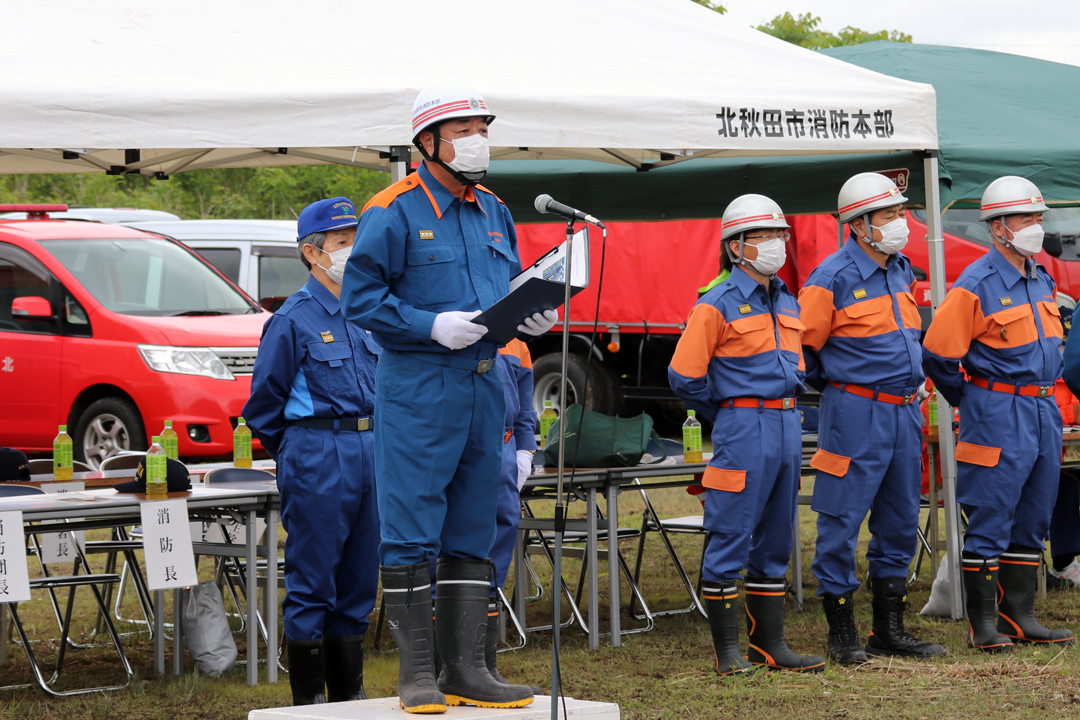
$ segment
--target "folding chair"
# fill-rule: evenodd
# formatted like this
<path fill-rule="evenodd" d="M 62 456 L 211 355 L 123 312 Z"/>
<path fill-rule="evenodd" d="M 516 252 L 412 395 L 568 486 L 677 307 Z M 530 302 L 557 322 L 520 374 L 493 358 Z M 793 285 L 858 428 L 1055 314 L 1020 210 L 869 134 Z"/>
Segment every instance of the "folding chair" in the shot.
<path fill-rule="evenodd" d="M 218 559 L 214 580 L 227 585 L 235 606 L 241 611 L 241 616 L 246 618 L 246 613 L 242 611 L 239 599 L 243 598 L 245 604 L 250 601 L 246 594 L 247 581 L 246 576 L 248 571 L 246 559 L 237 557 L 222 557 Z M 225 467 L 212 469 L 205 474 L 204 479 L 205 484 L 217 484 L 237 482 L 264 482 L 277 480 L 273 474 L 263 470 L 248 468 Z M 267 641 L 267 631 L 261 610 L 256 608 L 256 616 L 259 631 L 264 641 Z M 278 565 L 278 588 L 284 588 L 284 558 L 274 558 Z M 260 570 L 265 583 L 265 571 L 270 558 L 257 560 L 255 571 L 258 579 Z M 266 587 L 266 596 L 268 603 L 272 597 L 276 603 L 276 590 Z M 226 543 L 232 544 L 232 538 L 223 526 L 222 533 Z M 284 644 L 278 647 L 278 668 L 287 672 L 280 662 L 280 657 Z M 256 532 L 255 528 L 247 528 L 247 532 Z M 240 632 L 247 626 L 242 625 Z"/>
<path fill-rule="evenodd" d="M 108 614 L 108 609 L 98 586 L 119 583 L 119 577 L 114 574 L 90 574 L 89 567 L 76 544 L 76 551 L 82 563 L 76 562 L 71 576 L 34 578 L 29 581 L 31 590 L 46 589 L 52 593 L 57 589 L 69 588 L 68 600 L 61 624 L 61 635 L 52 677 L 47 681 L 43 675 L 14 603 L 6 604 L 37 684 L 48 696 L 59 697 L 122 689 L 131 685 L 134 678 L 134 673 L 123 649 L 119 635 Z M 121 685 L 103 686 L 62 691 L 55 690 L 51 686 L 57 682 L 62 672 L 69 641 L 70 628 L 76 588 L 89 585 L 97 603 L 99 614 L 103 619 L 126 675 L 126 681 Z M 24 495 L 45 494 L 38 488 L 27 486 L 0 486 L 0 498 Z M 81 564 L 87 568 L 88 574 L 78 575 Z M 0 689 L 12 689 L 26 687 L 28 685 L 15 685 Z M 43 533 L 45 528 L 39 525 L 34 528 L 40 528 Z"/>
<path fill-rule="evenodd" d="M 30 475 L 51 474 L 54 468 L 54 461 L 50 458 L 44 459 L 35 459 L 27 461 Z M 73 462 L 73 472 L 87 472 L 91 471 L 90 465 L 77 460 Z"/>

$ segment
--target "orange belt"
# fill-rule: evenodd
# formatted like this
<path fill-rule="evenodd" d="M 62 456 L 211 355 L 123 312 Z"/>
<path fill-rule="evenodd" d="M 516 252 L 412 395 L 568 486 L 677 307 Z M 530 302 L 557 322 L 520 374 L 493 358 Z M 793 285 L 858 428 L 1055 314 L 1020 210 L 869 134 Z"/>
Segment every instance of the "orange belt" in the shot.
<path fill-rule="evenodd" d="M 1055 389 L 1054 385 L 1047 386 L 1029 385 L 1013 385 L 976 377 L 972 377 L 970 382 L 980 388 L 1005 393 L 1024 396 L 1041 397 L 1048 397 L 1054 395 Z"/>
<path fill-rule="evenodd" d="M 917 399 L 917 391 L 909 396 L 894 395 L 875 391 L 871 389 L 856 385 L 830 382 L 831 385 L 845 391 L 856 395 L 890 404 L 905 406 L 910 404 Z"/>
<path fill-rule="evenodd" d="M 504 438 L 504 443 L 505 443 L 509 442 L 513 435 L 513 429 L 511 429 L 506 431 Z"/>
<path fill-rule="evenodd" d="M 756 398 L 736 398 L 722 401 L 719 407 L 724 408 L 732 407 L 739 408 L 772 409 L 791 409 L 795 407 L 796 403 L 795 398 L 786 398 L 770 400 L 764 400 Z"/>

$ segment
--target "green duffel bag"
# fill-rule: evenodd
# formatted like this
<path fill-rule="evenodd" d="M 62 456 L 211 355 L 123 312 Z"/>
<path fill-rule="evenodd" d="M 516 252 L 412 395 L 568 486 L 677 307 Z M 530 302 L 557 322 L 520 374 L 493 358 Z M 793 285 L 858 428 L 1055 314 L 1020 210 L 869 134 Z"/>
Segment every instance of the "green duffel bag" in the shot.
<path fill-rule="evenodd" d="M 565 416 L 568 424 L 564 460 L 564 467 L 592 468 L 627 467 L 637 465 L 646 451 L 650 438 L 655 438 L 658 445 L 663 449 L 663 443 L 653 429 L 653 420 L 647 413 L 631 418 L 612 417 L 586 409 L 582 419 L 582 405 L 574 404 L 567 409 Z M 545 442 L 544 467 L 558 467 L 560 417 L 550 428 Z M 654 462 L 659 462 L 667 457 L 666 451 Z"/>

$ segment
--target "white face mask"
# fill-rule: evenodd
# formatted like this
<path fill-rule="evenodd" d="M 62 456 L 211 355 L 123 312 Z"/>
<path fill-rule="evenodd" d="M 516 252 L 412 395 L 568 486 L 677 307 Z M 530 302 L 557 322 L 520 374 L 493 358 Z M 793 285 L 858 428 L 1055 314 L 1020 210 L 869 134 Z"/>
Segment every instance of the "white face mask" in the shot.
<path fill-rule="evenodd" d="M 763 275 L 770 276 L 775 275 L 784 264 L 786 260 L 786 243 L 780 238 L 774 238 L 765 241 L 755 246 L 758 254 L 756 259 L 746 261 L 752 268 Z"/>
<path fill-rule="evenodd" d="M 446 163 L 451 168 L 462 173 L 475 173 L 484 172 L 488 169 L 490 160 L 489 139 L 478 133 L 452 141 L 444 138 L 439 141 L 453 145 L 455 156 L 453 161 Z"/>
<path fill-rule="evenodd" d="M 873 229 L 881 231 L 882 239 L 876 242 L 870 240 L 870 244 L 875 250 L 891 256 L 903 249 L 907 244 L 909 232 L 909 228 L 905 218 L 899 218 L 882 226 L 869 226 Z"/>
<path fill-rule="evenodd" d="M 1044 230 L 1042 226 L 1036 223 L 1015 231 L 1014 231 L 1005 226 L 1006 231 L 1006 235 L 1011 234 L 1012 238 L 1005 241 L 1015 250 L 1026 257 L 1030 257 L 1042 250 L 1044 235 Z M 1002 219 L 1003 226 L 1005 221 Z"/>
<path fill-rule="evenodd" d="M 331 280 L 340 285 L 342 284 L 345 267 L 352 250 L 352 246 L 350 246 L 330 252 L 319 250 L 330 257 L 331 263 L 329 268 L 323 268 Z M 319 267 L 324 267 L 320 263 Z"/>

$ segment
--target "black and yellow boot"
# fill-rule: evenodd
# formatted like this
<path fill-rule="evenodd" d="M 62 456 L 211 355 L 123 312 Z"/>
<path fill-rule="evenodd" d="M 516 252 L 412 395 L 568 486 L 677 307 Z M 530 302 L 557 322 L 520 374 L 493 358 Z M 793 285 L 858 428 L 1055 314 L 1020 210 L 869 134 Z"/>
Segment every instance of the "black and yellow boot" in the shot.
<path fill-rule="evenodd" d="M 1040 624 L 1033 613 L 1037 582 L 1037 574 L 1041 552 L 1037 549 L 1011 545 L 1008 550 L 1000 556 L 1000 570 L 998 576 L 999 595 L 997 628 L 998 632 L 1016 642 L 1037 643 L 1071 644 L 1074 640 L 1073 633 L 1067 630 L 1050 630 Z"/>
<path fill-rule="evenodd" d="M 286 638 L 286 642 L 289 662 L 289 677 L 293 698 L 293 705 L 297 706 L 326 703 L 323 640 L 307 641 L 297 641 Z"/>
<path fill-rule="evenodd" d="M 492 599 L 488 603 L 487 632 L 485 643 L 485 659 L 488 670 L 492 677 L 498 682 L 507 685 L 511 684 L 502 676 L 497 667 L 498 644 L 499 634 L 500 603 Z M 539 686 L 529 686 L 535 696 L 543 692 Z"/>
<path fill-rule="evenodd" d="M 325 675 L 328 703 L 367 699 L 363 684 L 363 635 L 351 636 L 325 636 L 323 642 L 325 657 Z"/>
<path fill-rule="evenodd" d="M 861 664 L 868 661 L 868 657 L 861 644 L 857 627 L 855 623 L 853 590 L 841 595 L 826 594 L 820 597 L 829 628 L 827 647 L 827 657 L 833 662 L 845 665 Z"/>
<path fill-rule="evenodd" d="M 465 704 L 491 708 L 514 708 L 532 704 L 534 697 L 533 690 L 528 686 L 499 683 L 489 672 L 486 659 L 489 597 L 492 566 L 488 561 L 469 558 L 442 557 L 438 562 L 435 608 L 436 636 L 442 667 L 438 680 L 439 690 L 445 694 L 447 704 L 453 706 Z"/>
<path fill-rule="evenodd" d="M 428 564 L 426 561 L 409 566 L 381 567 L 382 582 L 387 619 L 394 640 L 399 650 L 399 675 L 397 687 L 401 707 L 408 713 L 445 713 L 447 700 L 437 687 L 433 664 L 434 644 L 432 618 L 432 605 Z"/>
<path fill-rule="evenodd" d="M 870 585 L 874 595 L 872 602 L 873 614 L 872 630 L 866 645 L 866 654 L 873 656 L 894 656 L 916 658 L 920 659 L 944 655 L 947 651 L 942 645 L 919 640 L 906 631 L 903 617 L 907 606 L 906 583 L 905 578 L 870 578 Z"/>
<path fill-rule="evenodd" d="M 740 652 L 738 635 L 739 607 L 738 585 L 734 579 L 713 583 L 705 583 L 701 587 L 713 641 L 715 656 L 715 671 L 721 676 L 745 673 L 754 667 Z"/>
<path fill-rule="evenodd" d="M 969 623 L 969 643 L 978 650 L 995 653 L 1010 652 L 1013 648 L 1012 641 L 998 632 L 995 626 L 997 615 L 996 593 L 997 593 L 999 565 L 997 557 L 989 558 L 982 557 L 963 550 L 962 559 L 962 572 L 966 598 L 966 607 Z"/>
<path fill-rule="evenodd" d="M 764 665 L 770 668 L 803 672 L 816 672 L 824 670 L 825 662 L 819 655 L 801 656 L 792 651 L 786 644 L 783 631 L 785 608 L 786 583 L 784 578 L 756 577 L 747 576 L 744 582 L 749 639 L 748 660 L 755 665 Z"/>

